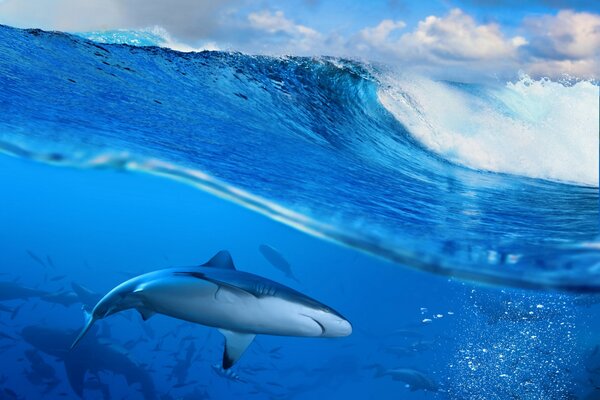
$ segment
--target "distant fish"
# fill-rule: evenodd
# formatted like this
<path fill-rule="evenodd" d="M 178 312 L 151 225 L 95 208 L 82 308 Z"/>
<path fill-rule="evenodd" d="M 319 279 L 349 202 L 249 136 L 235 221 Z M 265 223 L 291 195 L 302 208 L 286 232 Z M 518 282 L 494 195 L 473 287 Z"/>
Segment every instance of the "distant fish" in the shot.
<path fill-rule="evenodd" d="M 582 294 L 573 298 L 573 304 L 578 306 L 585 307 L 589 308 L 598 304 L 600 304 L 600 295 L 596 294 Z"/>
<path fill-rule="evenodd" d="M 46 295 L 48 293 L 43 291 L 31 288 L 21 286 L 14 282 L 0 282 L 0 301 L 12 300 L 17 299 L 22 299 L 24 300 L 33 297 L 38 297 Z"/>
<path fill-rule="evenodd" d="M 191 382 L 177 383 L 173 385 L 172 384 L 172 388 L 180 388 L 191 385 L 197 383 L 197 381 L 189 381 Z"/>
<path fill-rule="evenodd" d="M 0 332 L 0 339 L 16 340 L 15 338 L 3 332 Z"/>
<path fill-rule="evenodd" d="M 290 263 L 283 257 L 279 251 L 270 246 L 262 243 L 259 247 L 259 250 L 265 259 L 276 268 L 281 271 L 285 274 L 285 276 L 298 282 L 298 279 L 294 275 L 292 271 Z"/>
<path fill-rule="evenodd" d="M 0 311 L 3 312 L 12 313 L 13 311 L 13 309 L 8 307 L 1 304 L 0 305 Z"/>
<path fill-rule="evenodd" d="M 55 269 L 55 266 L 52 259 L 48 254 L 46 257 L 47 264 L 52 268 Z"/>
<path fill-rule="evenodd" d="M 3 396 L 0 398 L 8 400 L 18 399 L 22 398 L 16 394 L 16 392 L 9 388 L 4 388 L 3 391 Z"/>
<path fill-rule="evenodd" d="M 398 329 L 388 334 L 391 336 L 397 336 L 405 338 L 409 338 L 420 339 L 423 337 L 423 334 L 414 330 L 406 329 Z"/>
<path fill-rule="evenodd" d="M 73 291 L 62 290 L 57 292 L 47 294 L 44 296 L 40 297 L 41 300 L 50 303 L 55 304 L 59 304 L 65 307 L 68 307 L 72 305 L 80 302 L 79 297 Z"/>
<path fill-rule="evenodd" d="M 94 292 L 91 290 L 79 284 L 72 282 L 71 286 L 73 290 L 78 297 L 83 306 L 84 310 L 91 311 L 95 305 L 102 297 L 102 295 Z"/>
<path fill-rule="evenodd" d="M 65 276 L 67 275 L 61 275 L 57 276 L 50 278 L 50 281 L 54 282 L 57 281 L 61 280 L 67 277 Z"/>
<path fill-rule="evenodd" d="M 405 383 L 411 391 L 424 390 L 422 391 L 436 392 L 440 391 L 439 386 L 430 378 L 421 372 L 410 368 L 386 369 L 379 365 L 375 365 L 377 371 L 375 377 L 390 376 L 393 380 Z"/>
<path fill-rule="evenodd" d="M 216 365 L 212 365 L 212 367 L 216 374 L 226 379 L 238 382 L 245 383 L 246 381 L 240 378 L 241 377 L 232 371 L 233 370 L 228 369 L 224 369 L 218 364 L 214 364 Z"/>
<path fill-rule="evenodd" d="M 21 308 L 22 308 L 23 304 L 21 304 L 15 308 L 11 313 L 11 320 L 14 320 L 16 317 Z"/>
<path fill-rule="evenodd" d="M 155 336 L 155 332 L 151 326 L 152 325 L 146 324 L 141 324 L 141 326 L 145 333 L 149 338 L 154 339 L 156 335 Z"/>
<path fill-rule="evenodd" d="M 398 357 L 410 357 L 414 356 L 416 352 L 412 347 L 408 346 L 391 346 L 384 349 L 386 353 L 394 355 Z"/>
<path fill-rule="evenodd" d="M 174 365 L 169 380 L 175 379 L 178 384 L 182 385 L 187 381 L 187 377 L 196 351 L 195 342 L 191 341 L 185 353 L 185 358 L 178 360 L 176 364 Z"/>
<path fill-rule="evenodd" d="M 56 330 L 41 326 L 27 326 L 21 332 L 21 338 L 36 349 L 53 357 L 64 364 L 68 383 L 76 394 L 83 399 L 84 390 L 99 390 L 106 394 L 104 387 L 98 380 L 89 379 L 93 376 L 97 376 L 101 372 L 105 372 L 123 376 L 129 385 L 137 384 L 142 398 L 150 400 L 158 399 L 153 381 L 147 370 L 143 368 L 129 358 L 128 352 L 117 346 L 107 344 L 105 340 L 99 340 L 92 334 L 75 349 L 71 350 L 68 348 L 76 336 L 76 332 Z M 0 400 L 4 398 L 0 394 Z"/>
<path fill-rule="evenodd" d="M 47 268 L 47 266 L 45 262 L 38 256 L 36 254 L 29 250 L 26 250 L 27 254 L 36 262 L 45 268 Z"/>

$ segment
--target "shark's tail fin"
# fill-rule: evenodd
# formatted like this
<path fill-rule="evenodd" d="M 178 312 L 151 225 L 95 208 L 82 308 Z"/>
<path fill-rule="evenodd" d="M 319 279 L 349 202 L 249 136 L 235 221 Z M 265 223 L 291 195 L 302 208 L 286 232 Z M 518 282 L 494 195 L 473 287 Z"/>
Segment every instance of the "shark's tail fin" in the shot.
<path fill-rule="evenodd" d="M 71 346 L 71 349 L 75 348 L 85 335 L 91 328 L 95 322 L 96 320 L 93 316 L 93 314 L 86 311 L 84 311 L 86 322 L 85 320 L 85 325 L 81 332 L 79 334 Z"/>

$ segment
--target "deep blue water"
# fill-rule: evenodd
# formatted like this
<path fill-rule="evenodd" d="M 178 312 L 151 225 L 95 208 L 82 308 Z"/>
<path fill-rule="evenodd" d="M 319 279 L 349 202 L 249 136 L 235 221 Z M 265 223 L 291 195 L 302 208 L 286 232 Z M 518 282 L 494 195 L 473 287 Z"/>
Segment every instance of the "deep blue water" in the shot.
<path fill-rule="evenodd" d="M 0 384 L 5 398 L 77 398 L 75 387 L 85 381 L 84 398 L 328 398 L 573 399 L 599 395 L 600 378 L 599 323 L 598 193 L 597 176 L 585 169 L 587 152 L 563 169 L 534 168 L 517 156 L 508 161 L 477 169 L 476 159 L 466 159 L 459 143 L 449 150 L 422 135 L 419 123 L 426 115 L 406 119 L 388 101 L 399 92 L 381 68 L 338 59 L 252 57 L 235 53 L 180 53 L 155 47 L 100 44 L 70 35 L 0 27 L 0 137 L 4 154 L 0 158 L 0 281 L 49 293 L 0 302 Z M 345 339 L 315 339 L 259 336 L 227 377 L 213 367 L 221 362 L 223 338 L 216 330 L 159 316 L 143 323 L 135 312 L 101 321 L 86 345 L 91 351 L 125 356 L 143 382 L 128 381 L 110 368 L 75 379 L 65 371 L 83 371 L 94 362 L 66 366 L 64 353 L 57 357 L 49 330 L 68 339 L 83 323 L 81 304 L 72 291 L 72 281 L 102 294 L 131 276 L 169 266 L 201 264 L 221 248 L 229 250 L 239 268 L 288 285 L 337 309 L 353 323 L 354 333 Z M 518 116 L 499 87 L 436 82 L 445 89 L 516 120 Z M 288 260 L 298 281 L 291 280 L 268 263 L 258 250 L 262 243 L 275 247 Z M 402 368 L 427 379 L 428 391 L 377 373 Z M 399 98 L 417 101 L 407 88 Z M 30 331 L 45 339 L 32 344 Z M 581 90 L 581 83 L 559 90 Z"/>

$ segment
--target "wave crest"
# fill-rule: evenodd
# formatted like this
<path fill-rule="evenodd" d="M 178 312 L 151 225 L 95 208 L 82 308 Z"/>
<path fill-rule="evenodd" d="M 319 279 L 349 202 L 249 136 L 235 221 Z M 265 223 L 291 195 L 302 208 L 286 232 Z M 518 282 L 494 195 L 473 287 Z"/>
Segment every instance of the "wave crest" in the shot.
<path fill-rule="evenodd" d="M 566 84 L 545 79 L 537 80 L 524 76 L 517 82 L 491 86 L 458 84 L 449 82 L 438 82 L 419 77 L 388 73 L 379 76 L 383 84 L 379 91 L 379 98 L 383 105 L 425 146 L 450 161 L 476 169 L 593 186 L 598 187 L 599 132 L 598 86 L 588 81 Z"/>

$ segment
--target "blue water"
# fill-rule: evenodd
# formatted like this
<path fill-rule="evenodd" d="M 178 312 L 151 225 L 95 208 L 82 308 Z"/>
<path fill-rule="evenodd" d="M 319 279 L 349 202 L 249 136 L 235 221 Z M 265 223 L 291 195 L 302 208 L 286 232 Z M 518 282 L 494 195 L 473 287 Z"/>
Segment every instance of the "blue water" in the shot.
<path fill-rule="evenodd" d="M 417 119 L 431 126 L 444 121 L 421 113 L 406 119 L 388 101 L 399 89 L 381 92 L 392 84 L 384 68 L 337 59 L 272 58 L 220 52 L 180 53 L 166 49 L 97 43 L 72 35 L 0 27 L 0 138 L 4 155 L 0 156 L 0 262 L 3 281 L 56 294 L 71 293 L 72 281 L 102 294 L 131 276 L 168 266 L 201 264 L 222 248 L 230 251 L 238 268 L 286 284 L 338 310 L 352 322 L 355 331 L 349 338 L 317 339 L 259 336 L 228 376 L 212 366 L 221 362 L 223 338 L 216 330 L 159 316 L 143 323 L 137 314 L 103 320 L 88 346 L 101 352 L 106 345 L 135 364 L 146 385 L 129 382 L 109 368 L 84 375 L 84 398 L 180 398 L 331 398 L 570 399 L 598 395 L 600 358 L 594 351 L 599 333 L 599 276 L 597 175 L 571 165 L 559 170 L 539 168 L 504 158 L 482 168 L 456 144 L 450 147 L 424 136 Z M 0 334 L 0 387 L 5 398 L 77 398 L 63 359 L 27 339 L 25 328 L 52 328 L 66 336 L 84 324 L 79 301 L 58 305 L 46 295 L 0 302 Z M 436 82 L 448 91 L 497 111 L 497 118 L 518 118 L 496 83 L 489 86 Z M 291 280 L 265 260 L 257 248 L 265 243 L 277 248 L 289 262 L 298 281 Z M 433 383 L 427 391 L 376 373 L 400 368 L 417 371 Z M 400 98 L 420 99 L 406 88 Z M 539 112 L 526 107 L 531 122 Z M 588 153 L 577 153 L 583 167 Z M 579 82 L 563 90 L 582 90 Z M 520 150 L 499 149 L 512 155 Z"/>

